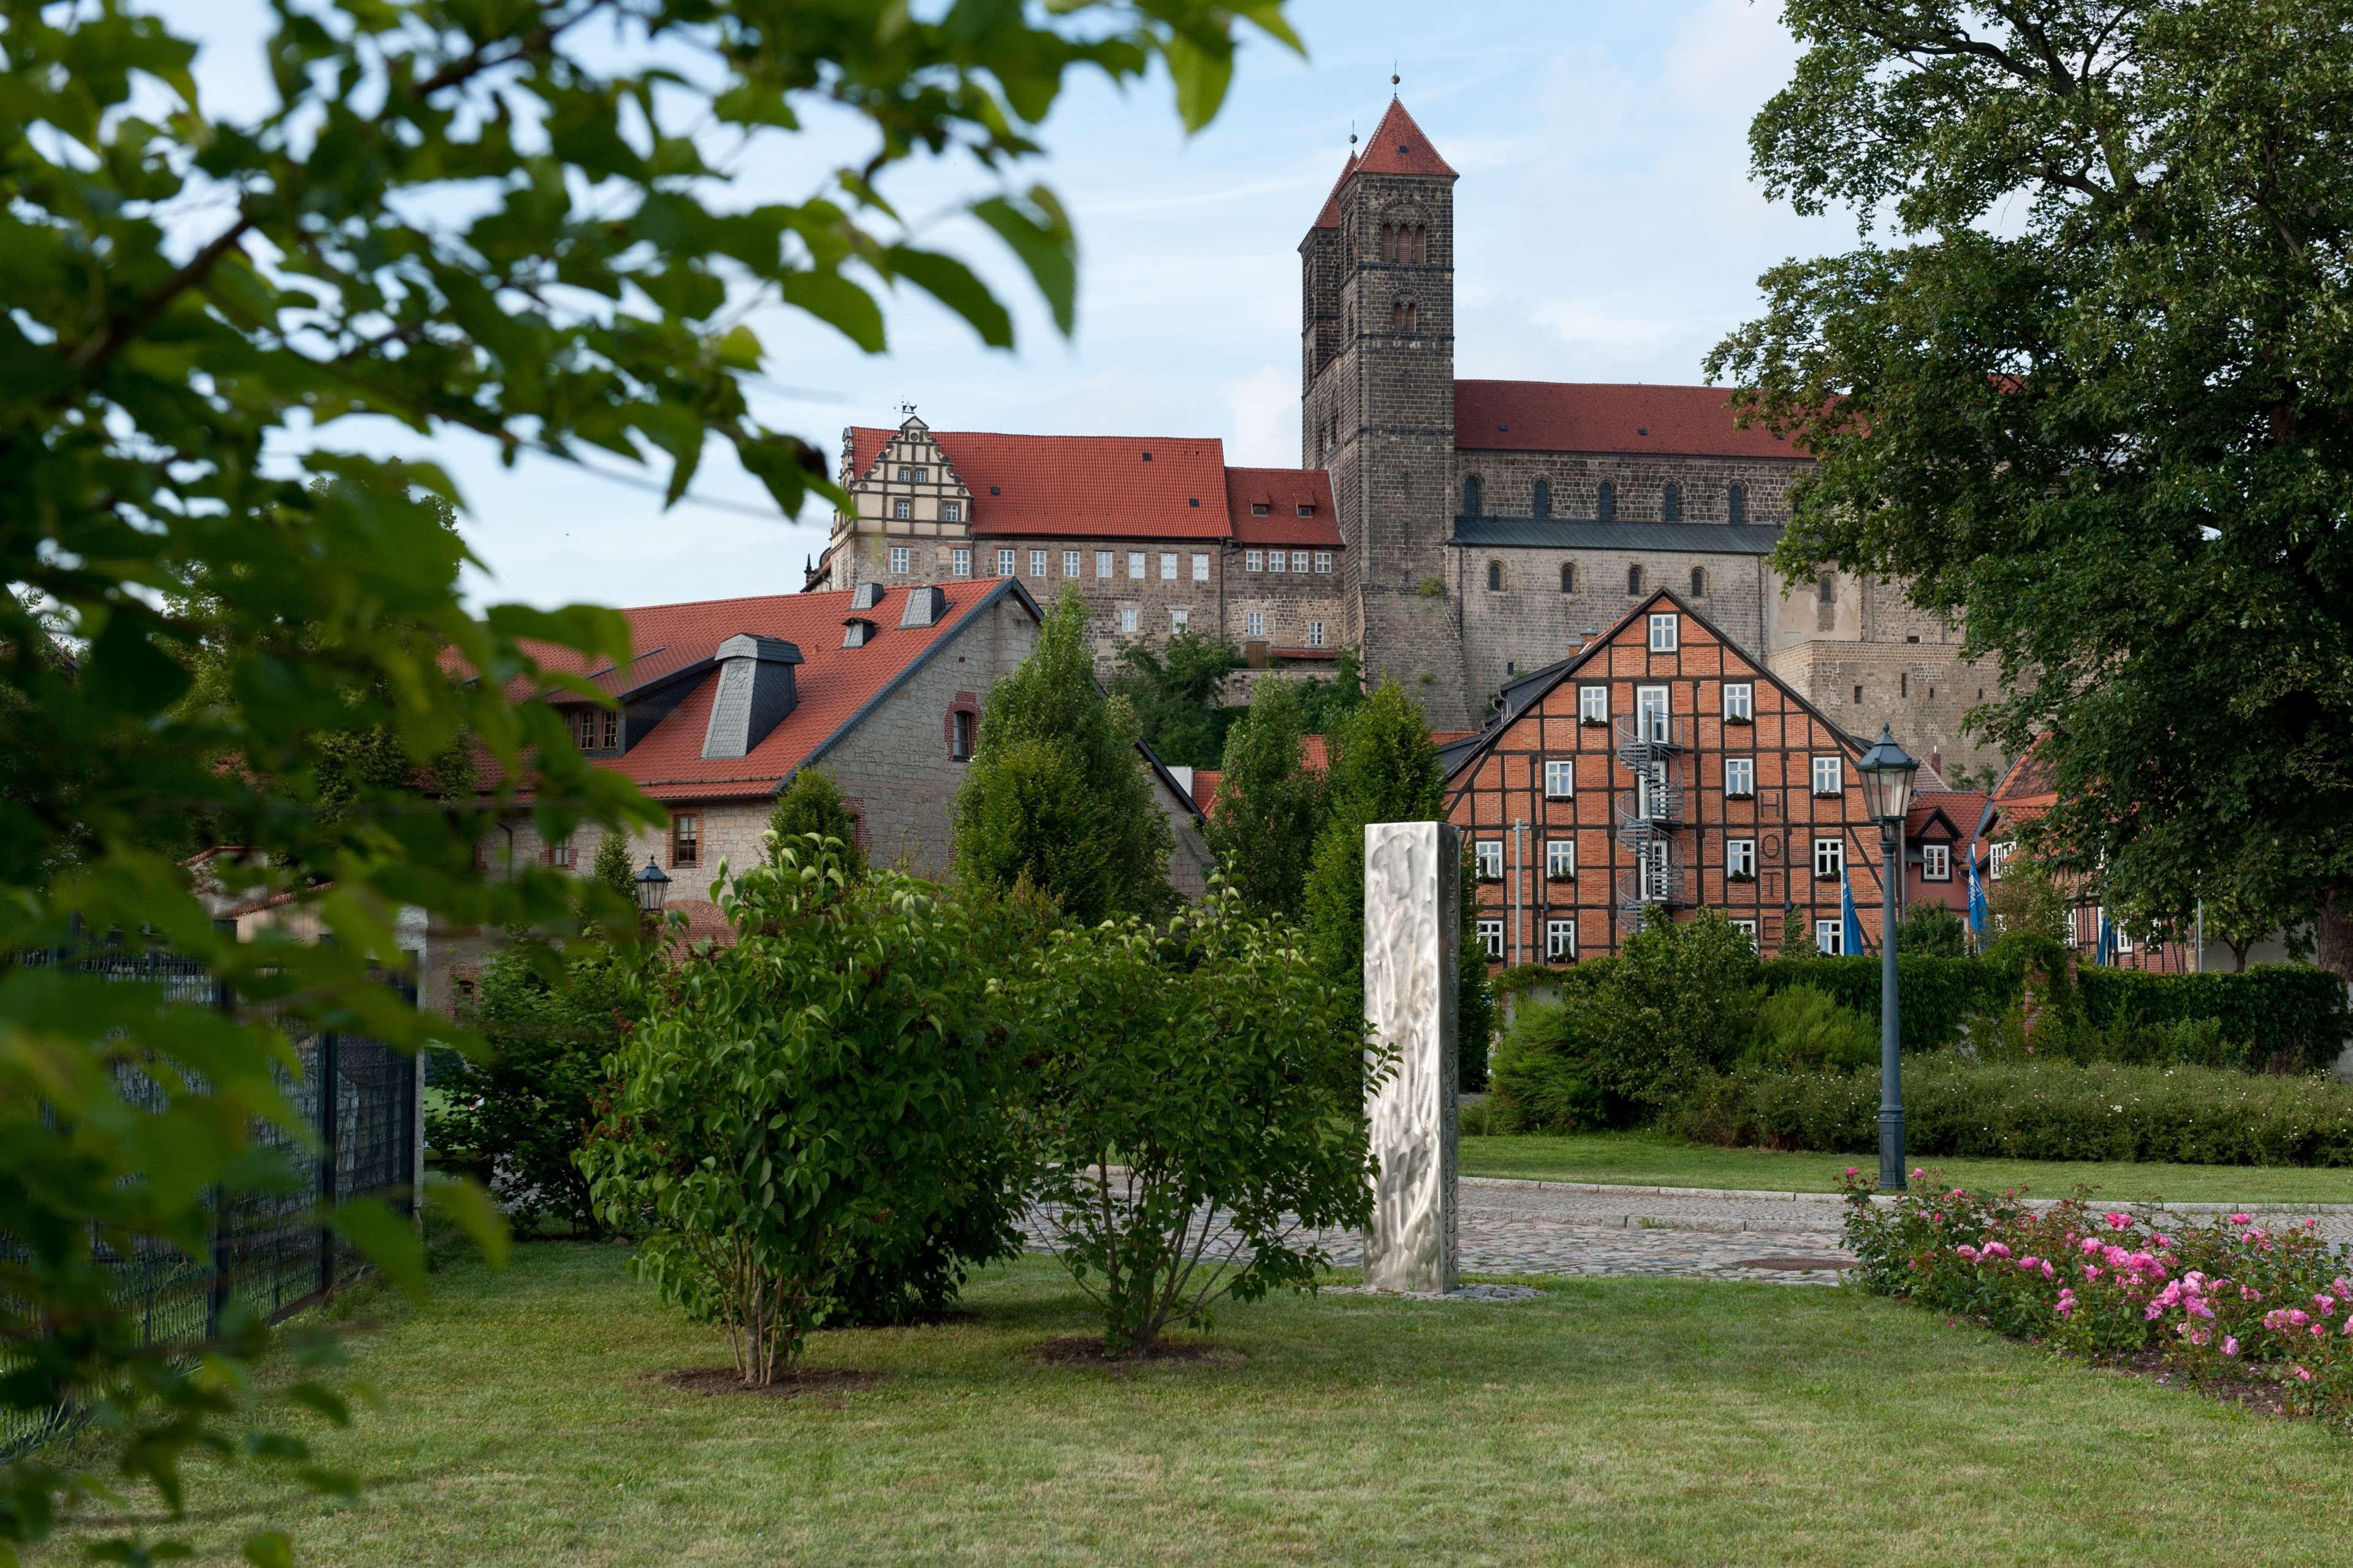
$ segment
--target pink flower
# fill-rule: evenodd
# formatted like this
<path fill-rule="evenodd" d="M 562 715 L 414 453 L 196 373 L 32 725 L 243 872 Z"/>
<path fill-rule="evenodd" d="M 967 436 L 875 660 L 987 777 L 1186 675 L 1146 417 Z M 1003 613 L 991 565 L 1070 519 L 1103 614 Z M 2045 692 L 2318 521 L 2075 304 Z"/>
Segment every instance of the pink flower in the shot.
<path fill-rule="evenodd" d="M 1980 1250 L 1985 1258 L 2007 1258 L 2010 1256 L 2010 1250 L 2006 1244 L 1997 1241 L 1988 1241 Z"/>
<path fill-rule="evenodd" d="M 2302 1221 L 2303 1226 L 2308 1229 L 2317 1227 L 2317 1217 L 2308 1216 Z"/>
<path fill-rule="evenodd" d="M 2044 1279 L 2049 1279 L 2054 1278 L 2055 1271 L 2052 1263 L 2047 1259 L 2041 1262 L 2040 1268 Z M 2348 1316 L 2347 1328 L 2348 1333 L 2353 1333 L 2353 1316 Z"/>
<path fill-rule="evenodd" d="M 1925 1168 L 1915 1168 L 1909 1173 L 1912 1179 L 1919 1179 L 1924 1178 L 1926 1174 Z"/>
<path fill-rule="evenodd" d="M 2164 1311 L 2164 1306 L 2153 1300 L 2145 1310 L 2144 1316 L 2146 1321 L 2154 1321 L 2162 1316 Z"/>
<path fill-rule="evenodd" d="M 2127 1228 L 2130 1224 L 2130 1216 L 2125 1214 L 2112 1212 L 2105 1215 L 2104 1218 L 2112 1229 L 2120 1230 Z"/>
<path fill-rule="evenodd" d="M 1978 1256 L 1978 1249 L 1969 1244 L 1961 1244 L 1955 1248 L 1956 1255 L 1966 1261 L 1975 1261 Z"/>
<path fill-rule="evenodd" d="M 2315 1322 L 2310 1325 L 2309 1333 L 2316 1339 L 2326 1337 L 2327 1332 L 2327 1325 L 2321 1322 Z"/>
<path fill-rule="evenodd" d="M 2246 1233 L 2248 1238 L 2260 1241 L 2267 1238 L 2271 1233 L 2261 1227 L 2257 1226 L 2251 1226 Z"/>
<path fill-rule="evenodd" d="M 2263 1300 L 2262 1292 L 2252 1287 L 2243 1285 L 2240 1288 L 2242 1300 L 2253 1301 L 2259 1301 Z"/>
<path fill-rule="evenodd" d="M 1855 1178 L 1859 1173 L 1857 1167 L 1847 1167 L 1844 1173 L 1847 1178 Z"/>
<path fill-rule="evenodd" d="M 2095 1265 L 2086 1264 L 2082 1266 L 2082 1274 L 2088 1280 L 2094 1280 L 2100 1276 L 2100 1268 Z"/>
<path fill-rule="evenodd" d="M 2245 1226 L 2252 1223 L 2252 1216 L 2244 1212 L 2234 1213 L 2229 1216 L 2230 1223 L 2240 1226 Z"/>
<path fill-rule="evenodd" d="M 2086 1255 L 2097 1254 L 2101 1249 L 2102 1244 L 2094 1237 L 2087 1237 L 2083 1239 L 2080 1249 Z"/>
<path fill-rule="evenodd" d="M 2340 1277 L 2332 1281 L 2331 1288 L 2332 1292 L 2340 1298 L 2353 1297 L 2353 1279 Z"/>
<path fill-rule="evenodd" d="M 2222 1353 L 2228 1357 L 2236 1357 L 2239 1352 L 2239 1342 L 2234 1336 L 2226 1336 L 2222 1343 Z"/>
<path fill-rule="evenodd" d="M 2341 1331 L 2344 1336 L 2353 1339 L 2353 1314 L 2349 1314 L 2344 1323 Z"/>
<path fill-rule="evenodd" d="M 2299 1364 L 2293 1367 L 2294 1374 L 2301 1381 L 2308 1383 L 2312 1380 L 2312 1374 L 2309 1370 Z"/>
<path fill-rule="evenodd" d="M 2152 1235 L 2152 1244 L 2159 1249 L 2166 1249 L 2171 1247 L 2173 1244 L 2170 1238 L 2160 1233 Z"/>
<path fill-rule="evenodd" d="M 2337 1303 L 2334 1298 L 2327 1294 L 2315 1294 L 2313 1300 L 2320 1313 L 2324 1317 L 2331 1314 Z"/>

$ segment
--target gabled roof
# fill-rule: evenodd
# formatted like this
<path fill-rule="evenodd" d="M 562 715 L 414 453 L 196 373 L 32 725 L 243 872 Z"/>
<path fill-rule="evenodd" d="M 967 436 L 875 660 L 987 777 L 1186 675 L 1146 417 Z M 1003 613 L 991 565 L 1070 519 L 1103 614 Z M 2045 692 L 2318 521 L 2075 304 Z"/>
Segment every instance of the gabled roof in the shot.
<path fill-rule="evenodd" d="M 1353 147 L 1345 160 L 1343 167 L 1312 227 L 1319 229 L 1332 229 L 1340 227 L 1343 220 L 1339 204 L 1340 193 L 1357 168 L 1358 161 Z"/>
<path fill-rule="evenodd" d="M 1461 450 L 1670 455 L 1806 459 L 1810 453 L 1762 426 L 1737 427 L 1728 389 L 1703 386 L 1477 380 L 1455 382 L 1455 446 Z"/>
<path fill-rule="evenodd" d="M 1983 812 L 1988 796 L 1981 791 L 1918 790 L 1906 819 L 1906 841 L 1916 841 L 1930 828 L 1941 825 L 1939 836 L 1963 842 L 1971 837 Z"/>
<path fill-rule="evenodd" d="M 1337 550 L 1342 544 L 1328 473 L 1314 469 L 1229 468 L 1226 471 L 1227 500 L 1233 540 L 1246 545 L 1304 545 Z M 1266 516 L 1256 515 L 1253 507 L 1266 506 Z M 1311 516 L 1299 516 L 1302 505 L 1311 509 Z"/>
<path fill-rule="evenodd" d="M 1381 175 L 1414 175 L 1454 179 L 1458 174 L 1437 152 L 1398 98 L 1394 97 L 1355 167 L 1355 173 Z"/>
<path fill-rule="evenodd" d="M 929 433 L 971 496 L 969 520 L 975 536 L 1036 535 L 1176 539 L 1229 537 L 1223 444 L 1217 438 L 1136 437 L 1044 436 L 933 430 Z M 895 430 L 857 426 L 850 431 L 854 477 L 865 478 Z"/>

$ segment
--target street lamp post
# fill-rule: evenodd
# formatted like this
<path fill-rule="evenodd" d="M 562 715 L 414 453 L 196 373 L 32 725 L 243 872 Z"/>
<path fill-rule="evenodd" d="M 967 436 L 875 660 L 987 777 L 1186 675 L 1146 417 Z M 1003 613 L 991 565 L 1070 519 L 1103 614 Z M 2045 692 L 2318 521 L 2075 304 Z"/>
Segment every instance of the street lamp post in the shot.
<path fill-rule="evenodd" d="M 1905 1191 L 1905 1121 L 1901 1088 L 1895 887 L 1904 873 L 1902 836 L 1912 798 L 1917 763 L 1895 742 L 1889 726 L 1883 724 L 1882 736 L 1856 763 L 1868 813 L 1880 823 L 1883 852 L 1882 1034 L 1882 1094 L 1880 1114 L 1880 1191 Z"/>
<path fill-rule="evenodd" d="M 663 909 L 669 886 L 671 880 L 659 867 L 654 857 L 649 855 L 647 867 L 635 879 L 636 896 L 641 916 L 649 921 L 659 916 Z"/>

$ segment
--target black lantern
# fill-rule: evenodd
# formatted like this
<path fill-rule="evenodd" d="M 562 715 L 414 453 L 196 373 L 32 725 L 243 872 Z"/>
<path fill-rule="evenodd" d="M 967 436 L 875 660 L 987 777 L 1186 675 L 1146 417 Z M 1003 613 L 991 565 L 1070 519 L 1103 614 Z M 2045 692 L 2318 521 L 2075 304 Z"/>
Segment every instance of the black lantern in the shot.
<path fill-rule="evenodd" d="M 1913 798 L 1915 777 L 1919 764 L 1895 742 L 1890 727 L 1883 723 L 1882 736 L 1854 764 L 1861 778 L 1866 808 L 1872 817 L 1883 826 L 1891 822 L 1901 825 L 1906 817 Z"/>
<path fill-rule="evenodd" d="M 649 855 L 648 865 L 635 879 L 638 902 L 641 914 L 657 915 L 662 911 L 670 878 L 659 868 L 653 857 Z"/>

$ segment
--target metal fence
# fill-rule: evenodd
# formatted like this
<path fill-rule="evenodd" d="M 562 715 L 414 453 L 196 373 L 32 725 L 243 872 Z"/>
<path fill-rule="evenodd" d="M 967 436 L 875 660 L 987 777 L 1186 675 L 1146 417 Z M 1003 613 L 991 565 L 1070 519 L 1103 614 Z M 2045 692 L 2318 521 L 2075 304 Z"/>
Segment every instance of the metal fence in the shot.
<path fill-rule="evenodd" d="M 269 1321 L 280 1320 L 365 1273 L 366 1264 L 317 1221 L 322 1208 L 353 1197 L 379 1196 L 405 1214 L 412 1210 L 419 1126 L 418 1080 L 415 1059 L 368 1036 L 329 1032 L 298 1039 L 299 1076 L 279 1068 L 281 1085 L 316 1138 L 312 1149 L 274 1124 L 256 1124 L 255 1143 L 281 1150 L 301 1184 L 289 1193 L 215 1198 L 212 1255 L 197 1258 L 161 1242 L 143 1243 L 127 1256 L 102 1247 L 100 1257 L 116 1270 L 119 1301 L 139 1316 L 142 1342 L 190 1343 L 214 1336 L 232 1301 L 241 1303 Z M 116 952 L 70 957 L 47 952 L 18 955 L 23 963 L 69 963 L 82 972 L 112 981 L 160 985 L 172 1003 L 227 1008 L 230 999 L 197 960 L 165 952 Z M 42 1411 L 0 1410 L 0 1463 L 77 1426 L 87 1412 L 76 1405 Z M 118 1087 L 132 1106 L 162 1109 L 165 1089 L 133 1065 L 117 1068 Z M 0 1234 L 0 1256 L 23 1257 L 14 1239 Z M 416 995 L 406 981 L 386 977 L 413 1005 Z"/>

